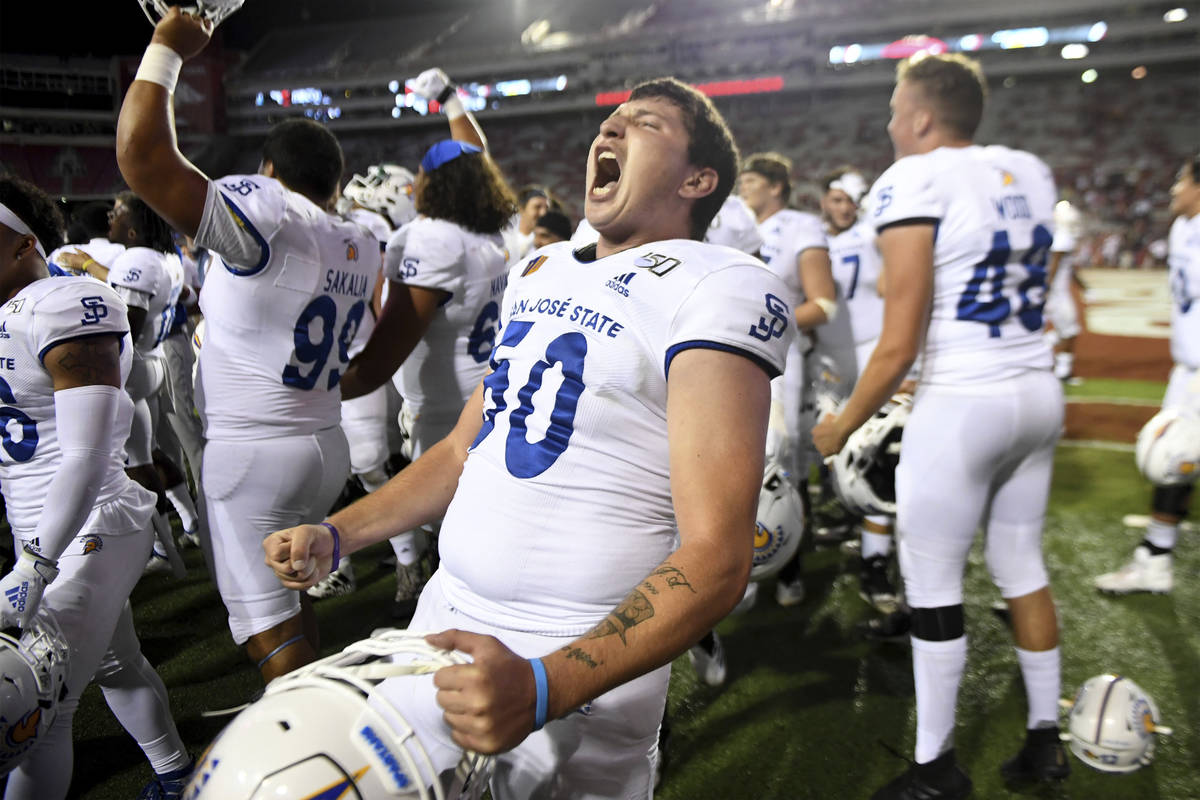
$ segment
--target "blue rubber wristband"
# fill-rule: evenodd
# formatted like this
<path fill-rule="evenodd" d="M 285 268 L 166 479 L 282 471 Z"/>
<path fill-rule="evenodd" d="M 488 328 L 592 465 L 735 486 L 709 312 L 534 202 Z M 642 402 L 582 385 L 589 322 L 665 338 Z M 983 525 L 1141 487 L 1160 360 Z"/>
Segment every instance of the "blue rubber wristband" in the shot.
<path fill-rule="evenodd" d="M 331 532 L 333 539 L 333 551 L 330 572 L 337 570 L 340 559 L 340 535 L 338 529 L 331 523 L 324 521 L 319 524 L 324 526 Z"/>
<path fill-rule="evenodd" d="M 529 662 L 533 671 L 535 681 L 536 695 L 534 731 L 540 730 L 545 725 L 548 708 L 548 682 L 544 664 L 540 658 L 531 658 Z"/>

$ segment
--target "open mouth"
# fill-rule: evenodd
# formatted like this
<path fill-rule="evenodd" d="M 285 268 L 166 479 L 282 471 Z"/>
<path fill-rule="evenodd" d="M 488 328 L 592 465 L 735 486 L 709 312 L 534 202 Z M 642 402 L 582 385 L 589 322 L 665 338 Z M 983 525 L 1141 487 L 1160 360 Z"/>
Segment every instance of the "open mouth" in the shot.
<path fill-rule="evenodd" d="M 598 199 L 606 197 L 614 191 L 620 179 L 621 173 L 621 167 L 615 154 L 610 151 L 602 151 L 597 154 L 594 181 L 590 191 L 591 197 Z"/>

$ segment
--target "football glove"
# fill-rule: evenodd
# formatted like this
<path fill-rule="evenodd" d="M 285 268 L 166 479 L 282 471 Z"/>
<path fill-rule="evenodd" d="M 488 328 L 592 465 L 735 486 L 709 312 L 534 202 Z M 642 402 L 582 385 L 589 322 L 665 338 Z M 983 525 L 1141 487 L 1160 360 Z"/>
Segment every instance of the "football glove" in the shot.
<path fill-rule="evenodd" d="M 437 101 L 444 104 L 453 91 L 454 85 L 447 75 L 440 68 L 432 68 L 423 72 L 413 81 L 407 85 L 412 91 L 428 100 Z"/>
<path fill-rule="evenodd" d="M 46 586 L 56 578 L 59 572 L 56 562 L 24 548 L 11 572 L 0 581 L 0 629 L 14 627 L 24 629 L 37 610 Z"/>

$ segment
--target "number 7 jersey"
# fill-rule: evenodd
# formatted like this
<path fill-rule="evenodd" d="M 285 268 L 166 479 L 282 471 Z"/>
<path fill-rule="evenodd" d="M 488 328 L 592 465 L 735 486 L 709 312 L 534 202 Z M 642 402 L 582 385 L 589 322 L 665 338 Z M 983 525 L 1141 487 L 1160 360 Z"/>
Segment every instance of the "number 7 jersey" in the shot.
<path fill-rule="evenodd" d="M 1027 370 L 1051 370 L 1054 358 L 1041 334 L 1046 285 L 1046 265 L 1053 238 L 1053 210 L 1057 194 L 1049 168 L 1034 155 L 1002 146 L 971 146 L 959 148 L 947 147 L 897 160 L 876 182 L 870 193 L 867 220 L 880 232 L 891 226 L 911 222 L 926 222 L 934 225 L 933 282 L 932 308 L 922 359 L 920 382 L 930 384 L 964 384 L 1004 380 Z"/>
<path fill-rule="evenodd" d="M 259 175 L 239 175 L 212 181 L 196 242 L 219 256 L 209 269 L 199 300 L 206 322 L 197 375 L 197 400 L 208 439 L 260 439 L 309 434 L 338 425 L 340 418 L 340 377 L 349 360 L 349 349 L 369 304 L 380 266 L 378 240 L 366 228 L 328 213 L 276 180 Z"/>
<path fill-rule="evenodd" d="M 601 619 L 672 550 L 676 529 L 671 494 L 667 432 L 667 380 L 673 357 L 692 347 L 732 352 L 756 362 L 772 377 L 780 372 L 794 331 L 783 283 L 758 260 L 732 249 L 688 240 L 670 240 L 637 247 L 592 262 L 579 261 L 569 242 L 551 245 L 512 269 L 500 312 L 501 328 L 484 385 L 484 418 L 443 523 L 440 542 L 444 590 L 450 603 L 466 614 L 504 628 L 567 635 L 582 633 Z"/>

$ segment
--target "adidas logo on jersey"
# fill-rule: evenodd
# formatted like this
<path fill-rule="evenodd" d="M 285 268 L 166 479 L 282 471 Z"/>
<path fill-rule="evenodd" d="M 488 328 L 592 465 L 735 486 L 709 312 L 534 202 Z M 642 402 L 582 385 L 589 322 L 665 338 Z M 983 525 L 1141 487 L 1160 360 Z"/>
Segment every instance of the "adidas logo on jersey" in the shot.
<path fill-rule="evenodd" d="M 635 276 L 635 272 L 630 272 L 625 274 L 616 276 L 610 279 L 606 283 L 606 287 L 609 288 L 625 297 L 629 297 L 629 285 Z"/>
<path fill-rule="evenodd" d="M 6 339 L 11 338 L 9 334 L 6 329 L 6 321 L 0 323 L 0 339 Z"/>
<path fill-rule="evenodd" d="M 23 583 L 18 586 L 14 586 L 5 592 L 5 596 L 11 607 L 18 612 L 22 612 L 25 610 L 28 591 L 28 583 Z"/>

